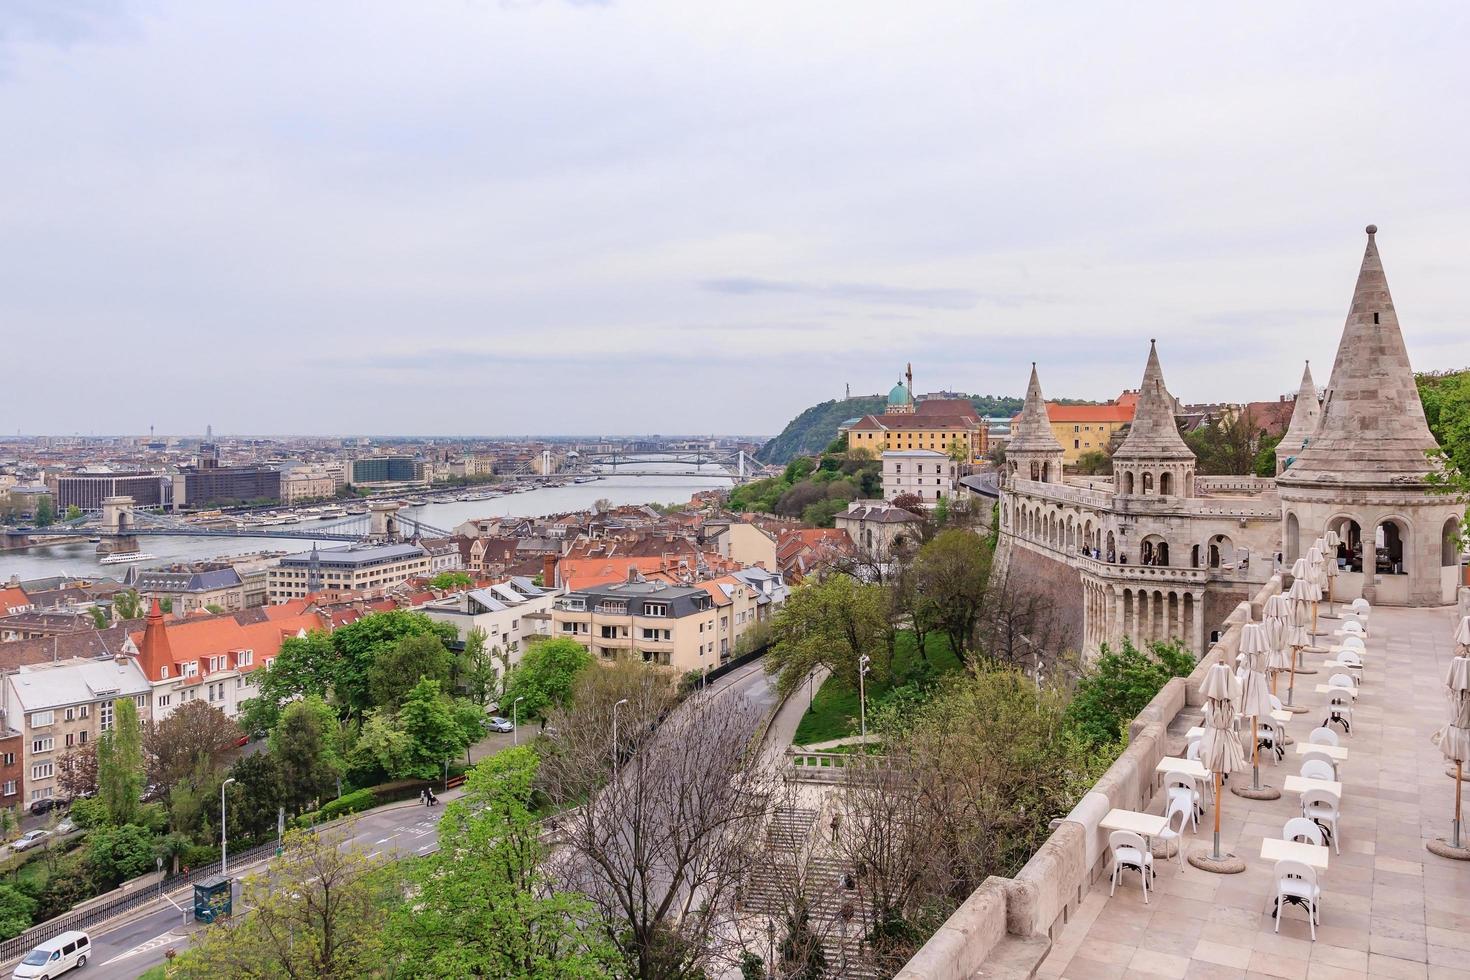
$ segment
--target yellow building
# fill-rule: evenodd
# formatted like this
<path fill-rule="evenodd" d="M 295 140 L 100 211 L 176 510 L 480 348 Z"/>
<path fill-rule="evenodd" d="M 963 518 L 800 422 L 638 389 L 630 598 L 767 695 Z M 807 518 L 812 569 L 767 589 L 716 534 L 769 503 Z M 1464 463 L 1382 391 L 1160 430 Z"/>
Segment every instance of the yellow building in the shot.
<path fill-rule="evenodd" d="M 915 401 L 911 393 L 911 374 L 909 384 L 900 382 L 891 390 L 884 415 L 866 415 L 841 429 L 848 434 L 850 449 L 866 449 L 879 458 L 884 451 L 929 450 L 948 453 L 953 452 L 965 462 L 977 462 L 989 450 L 988 427 L 967 399 L 931 398 Z"/>
<path fill-rule="evenodd" d="M 1126 391 L 1116 399 L 1101 405 L 1066 405 L 1047 402 L 1046 407 L 1053 435 L 1064 450 L 1064 465 L 1075 465 L 1082 454 L 1106 449 L 1115 434 L 1129 426 L 1133 419 L 1138 395 L 1136 391 Z"/>

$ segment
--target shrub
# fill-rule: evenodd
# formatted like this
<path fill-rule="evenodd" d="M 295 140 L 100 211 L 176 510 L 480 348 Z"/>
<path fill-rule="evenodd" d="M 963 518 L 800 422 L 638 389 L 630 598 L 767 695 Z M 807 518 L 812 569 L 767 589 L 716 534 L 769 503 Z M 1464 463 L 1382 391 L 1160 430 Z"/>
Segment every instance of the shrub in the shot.
<path fill-rule="evenodd" d="M 105 825 L 108 821 L 107 807 L 99 797 L 76 799 L 71 805 L 68 815 L 78 828 L 89 829 Z"/>
<path fill-rule="evenodd" d="M 348 814 L 359 812 L 373 807 L 377 805 L 376 795 L 371 788 L 365 788 L 344 795 L 329 802 L 320 809 L 319 813 L 322 820 L 330 820 Z"/>
<path fill-rule="evenodd" d="M 1195 658 L 1175 643 L 1152 643 L 1147 650 L 1140 650 L 1126 637 L 1120 649 L 1114 651 L 1105 643 L 1093 668 L 1079 681 L 1066 713 L 1068 727 L 1096 749 L 1125 740 L 1127 725 L 1153 698 L 1168 680 L 1176 676 L 1187 676 L 1195 666 Z"/>

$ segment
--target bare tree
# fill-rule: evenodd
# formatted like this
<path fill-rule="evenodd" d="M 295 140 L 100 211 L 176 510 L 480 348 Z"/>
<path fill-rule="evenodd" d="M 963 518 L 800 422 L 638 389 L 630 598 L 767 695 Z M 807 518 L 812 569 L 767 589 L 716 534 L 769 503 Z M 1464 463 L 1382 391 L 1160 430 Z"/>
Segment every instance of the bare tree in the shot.
<path fill-rule="evenodd" d="M 661 675 L 637 667 L 648 680 L 625 689 L 615 701 L 605 688 L 574 699 L 574 709 L 552 719 L 558 733 L 539 773 L 542 787 L 555 804 L 575 807 L 557 821 L 561 847 L 550 871 L 561 887 L 587 895 L 597 909 L 609 938 L 623 956 L 629 976 L 647 980 L 694 978 L 715 955 L 722 919 L 734 913 L 735 889 L 755 859 L 754 841 L 768 811 L 774 779 L 751 743 L 762 714 L 757 705 L 727 692 L 703 693 L 676 707 Z M 618 719 L 617 744 L 612 739 L 613 711 Z M 616 778 L 612 772 L 615 753 L 620 760 Z"/>

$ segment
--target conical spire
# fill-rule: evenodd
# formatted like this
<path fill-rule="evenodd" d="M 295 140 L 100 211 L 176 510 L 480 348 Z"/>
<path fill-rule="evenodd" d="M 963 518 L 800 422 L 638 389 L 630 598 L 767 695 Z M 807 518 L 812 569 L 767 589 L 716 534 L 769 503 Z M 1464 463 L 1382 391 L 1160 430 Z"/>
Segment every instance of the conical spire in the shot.
<path fill-rule="evenodd" d="M 1289 425 L 1279 444 L 1279 448 L 1291 455 L 1295 455 L 1315 437 L 1320 422 L 1321 412 L 1317 390 L 1310 371 L 1310 361 L 1305 367 Z"/>
<path fill-rule="evenodd" d="M 1156 348 L 1156 342 L 1151 340 L 1150 350 L 1143 379 L 1140 387 L 1135 415 L 1127 436 L 1114 454 L 1114 460 L 1133 458 L 1162 459 L 1194 459 L 1194 455 L 1179 433 L 1175 417 L 1175 400 L 1166 388 Z"/>
<path fill-rule="evenodd" d="M 160 680 L 168 676 L 163 671 L 173 664 L 173 659 L 165 622 L 159 601 L 156 597 L 152 601 L 145 622 L 145 630 L 139 649 L 140 664 L 149 680 Z"/>
<path fill-rule="evenodd" d="M 1028 452 L 1062 453 L 1063 448 L 1054 436 L 1040 385 L 1035 363 L 1033 362 L 1027 391 L 1022 411 L 1012 429 L 1011 439 L 1007 447 L 1007 453 Z"/>
<path fill-rule="evenodd" d="M 1376 244 L 1376 225 L 1367 226 L 1368 240 L 1330 379 L 1317 433 L 1279 480 L 1284 484 L 1398 485 L 1421 480 L 1429 470 L 1425 452 L 1438 447 L 1426 420 Z"/>

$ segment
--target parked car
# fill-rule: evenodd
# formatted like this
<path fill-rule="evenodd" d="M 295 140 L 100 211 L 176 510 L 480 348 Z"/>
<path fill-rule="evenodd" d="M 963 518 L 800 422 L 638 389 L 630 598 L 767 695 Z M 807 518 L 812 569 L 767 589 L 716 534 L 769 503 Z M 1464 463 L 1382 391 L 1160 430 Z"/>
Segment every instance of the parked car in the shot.
<path fill-rule="evenodd" d="M 67 931 L 37 946 L 20 961 L 12 975 L 16 980 L 50 980 L 72 969 L 86 966 L 91 948 L 89 936 L 82 931 Z"/>
<path fill-rule="evenodd" d="M 488 731 L 504 733 L 510 733 L 514 730 L 514 726 L 511 720 L 497 716 L 492 716 L 485 720 L 485 726 Z"/>
<path fill-rule="evenodd" d="M 31 813 L 38 815 L 46 813 L 59 806 L 62 802 L 55 798 L 49 797 L 45 797 L 36 800 L 31 803 L 29 808 Z"/>
<path fill-rule="evenodd" d="M 26 850 L 38 845 L 53 834 L 50 830 L 38 829 L 27 832 L 11 844 L 12 851 L 19 852 Z"/>
<path fill-rule="evenodd" d="M 77 828 L 75 824 L 70 817 L 62 819 L 55 827 L 55 833 L 59 835 L 65 835 L 74 832 Z"/>

